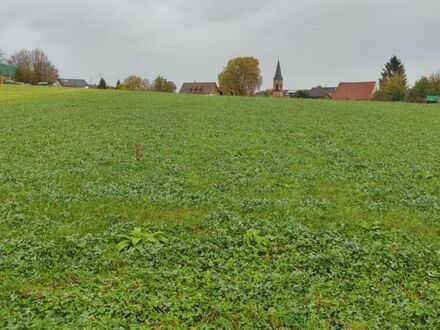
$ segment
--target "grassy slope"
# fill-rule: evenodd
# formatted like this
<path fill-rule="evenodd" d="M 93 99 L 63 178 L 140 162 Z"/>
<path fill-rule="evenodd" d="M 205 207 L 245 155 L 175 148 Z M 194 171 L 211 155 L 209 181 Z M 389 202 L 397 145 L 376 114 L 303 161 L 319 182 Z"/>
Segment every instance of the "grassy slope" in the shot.
<path fill-rule="evenodd" d="M 440 327 L 440 225 L 440 110 L 437 106 L 265 99 L 215 98 L 108 91 L 94 91 L 0 86 L 0 298 L 0 326 L 124 327 L 144 324 L 168 327 L 197 325 L 235 327 L 349 327 L 356 328 L 400 326 Z M 135 225 L 147 232 L 163 231 L 168 242 L 144 245 L 139 253 L 115 253 L 114 247 Z M 142 148 L 141 161 L 135 159 L 136 143 Z"/>

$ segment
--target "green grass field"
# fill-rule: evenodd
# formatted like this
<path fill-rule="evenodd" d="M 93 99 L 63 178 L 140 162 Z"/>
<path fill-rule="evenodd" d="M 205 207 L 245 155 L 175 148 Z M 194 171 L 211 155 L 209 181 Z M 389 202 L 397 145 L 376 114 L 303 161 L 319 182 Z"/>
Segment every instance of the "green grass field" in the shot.
<path fill-rule="evenodd" d="M 183 96 L 148 93 L 0 86 L 0 328 L 21 329 L 90 329 L 94 328 L 135 329 L 153 328 L 162 329 L 188 328 L 301 329 L 440 328 L 440 107 L 405 104 Z"/>

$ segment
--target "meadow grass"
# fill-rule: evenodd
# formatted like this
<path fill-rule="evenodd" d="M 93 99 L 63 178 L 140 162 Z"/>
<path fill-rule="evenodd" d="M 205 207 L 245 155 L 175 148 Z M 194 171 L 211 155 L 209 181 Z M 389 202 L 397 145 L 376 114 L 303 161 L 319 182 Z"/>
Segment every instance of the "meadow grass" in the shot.
<path fill-rule="evenodd" d="M 354 329 L 381 328 L 440 328 L 440 107 L 397 103 L 315 101 L 309 100 L 183 96 L 165 94 L 11 86 L 0 86 L 0 328 L 190 328 L 343 328 Z M 119 243 L 128 242 L 121 250 Z"/>

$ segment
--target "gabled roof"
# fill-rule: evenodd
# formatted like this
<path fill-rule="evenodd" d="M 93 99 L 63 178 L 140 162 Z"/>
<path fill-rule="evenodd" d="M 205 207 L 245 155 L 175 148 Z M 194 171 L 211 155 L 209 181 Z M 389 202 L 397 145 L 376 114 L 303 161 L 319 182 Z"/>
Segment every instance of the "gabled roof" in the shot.
<path fill-rule="evenodd" d="M 333 99 L 335 94 L 335 92 L 329 92 L 325 94 L 322 98 L 327 99 Z"/>
<path fill-rule="evenodd" d="M 337 88 L 335 87 L 326 87 L 319 86 L 312 88 L 309 93 L 309 97 L 312 98 L 321 98 L 325 96 L 326 94 L 335 92 Z"/>
<path fill-rule="evenodd" d="M 376 90 L 376 82 L 373 81 L 369 82 L 341 82 L 338 87 L 334 95 L 333 100 L 370 100 L 373 96 Z"/>
<path fill-rule="evenodd" d="M 5 76 L 11 77 L 15 77 L 16 75 L 16 68 L 10 65 L 0 63 L 0 75 Z"/>
<path fill-rule="evenodd" d="M 61 79 L 57 79 L 56 82 L 63 87 L 85 87 L 89 86 L 87 82 L 85 80 L 81 79 L 71 79 L 59 78 Z"/>
<path fill-rule="evenodd" d="M 184 83 L 181 88 L 179 93 L 182 94 L 202 94 L 204 95 L 217 94 L 219 93 L 219 89 L 216 83 L 214 82 L 196 82 L 192 83 Z"/>
<path fill-rule="evenodd" d="M 281 70 L 280 61 L 278 61 L 276 72 L 275 77 L 274 75 L 274 80 L 283 80 L 282 74 Z"/>

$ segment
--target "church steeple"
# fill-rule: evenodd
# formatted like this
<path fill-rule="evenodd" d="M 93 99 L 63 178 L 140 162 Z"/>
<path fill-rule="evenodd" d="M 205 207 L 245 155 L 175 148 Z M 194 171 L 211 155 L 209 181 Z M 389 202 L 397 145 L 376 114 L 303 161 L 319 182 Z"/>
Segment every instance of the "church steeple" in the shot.
<path fill-rule="evenodd" d="M 284 96 L 283 85 L 283 79 L 281 69 L 280 61 L 278 59 L 278 62 L 276 72 L 274 77 L 273 86 L 273 96 L 278 97 L 282 97 Z"/>
<path fill-rule="evenodd" d="M 276 72 L 274 79 L 275 80 L 283 80 L 282 74 L 281 71 L 280 61 L 278 59 L 278 62 Z"/>

